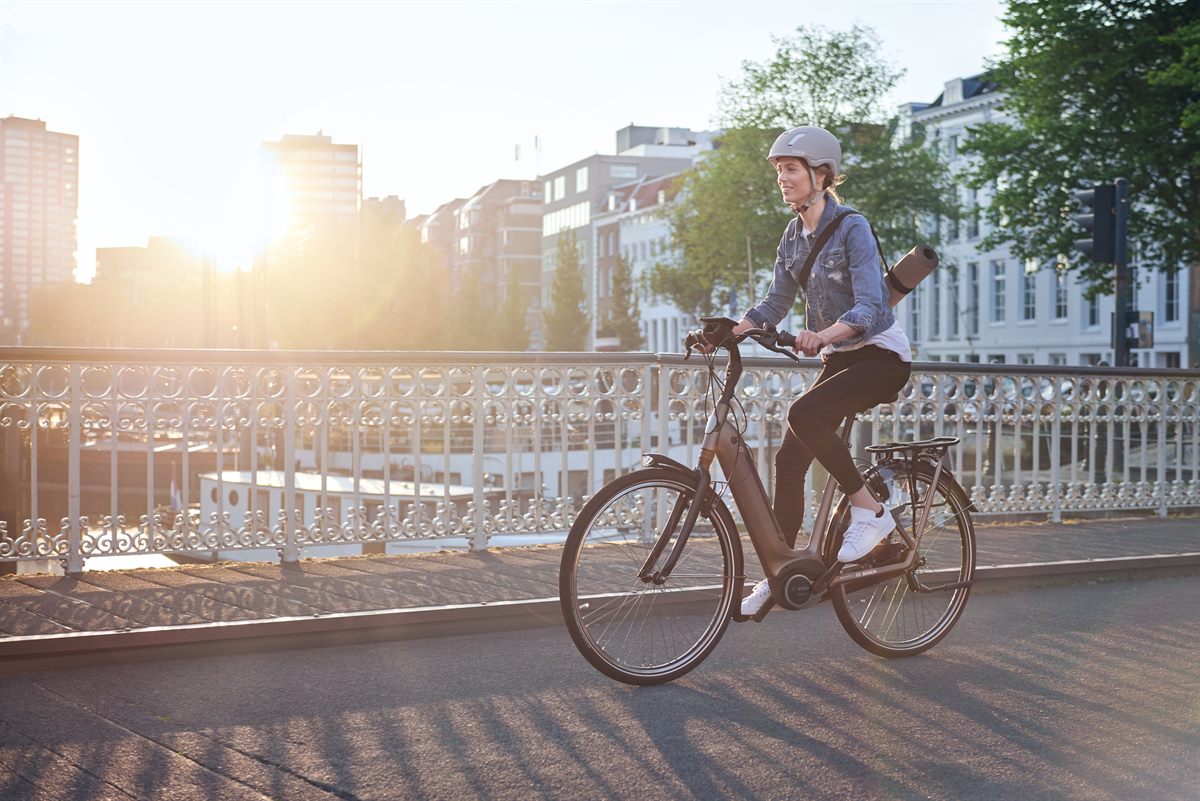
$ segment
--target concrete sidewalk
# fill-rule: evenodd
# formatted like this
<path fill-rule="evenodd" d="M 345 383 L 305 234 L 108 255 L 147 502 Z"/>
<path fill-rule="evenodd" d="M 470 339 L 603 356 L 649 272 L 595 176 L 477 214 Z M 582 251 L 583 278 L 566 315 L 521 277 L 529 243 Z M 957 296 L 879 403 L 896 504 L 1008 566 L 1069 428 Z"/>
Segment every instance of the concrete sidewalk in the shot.
<path fill-rule="evenodd" d="M 88 572 L 77 578 L 48 575 L 19 575 L 0 578 L 0 647 L 7 641 L 84 632 L 115 632 L 228 623 L 380 613 L 392 610 L 422 610 L 426 613 L 408 619 L 436 620 L 436 610 L 458 610 L 441 618 L 470 618 L 470 609 L 483 604 L 500 605 L 556 598 L 560 545 L 490 550 L 484 553 L 442 552 L 415 555 L 306 560 L 291 569 L 268 563 L 225 563 L 164 569 Z M 1118 569 L 1122 558 L 1161 555 L 1200 554 L 1200 517 L 1140 517 L 1059 524 L 978 525 L 979 568 L 1022 565 L 1030 575 L 1048 576 L 1079 569 L 1067 563 L 1083 560 L 1113 560 Z M 748 575 L 759 570 L 748 542 L 744 542 Z"/>

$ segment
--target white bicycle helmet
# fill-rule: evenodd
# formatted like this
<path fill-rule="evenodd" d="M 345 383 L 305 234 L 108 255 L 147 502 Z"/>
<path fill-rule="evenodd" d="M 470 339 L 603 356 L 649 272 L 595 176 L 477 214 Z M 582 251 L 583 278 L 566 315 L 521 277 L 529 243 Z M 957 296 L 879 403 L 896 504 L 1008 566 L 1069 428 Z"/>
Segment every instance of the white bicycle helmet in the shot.
<path fill-rule="evenodd" d="M 816 168 L 828 164 L 836 177 L 839 173 L 841 154 L 841 148 L 838 139 L 826 129 L 813 126 L 800 126 L 786 131 L 776 138 L 766 158 L 774 165 L 780 157 L 792 157 L 802 159 L 808 166 L 813 188 L 813 194 L 801 209 L 806 209 L 818 200 L 823 194 Z"/>

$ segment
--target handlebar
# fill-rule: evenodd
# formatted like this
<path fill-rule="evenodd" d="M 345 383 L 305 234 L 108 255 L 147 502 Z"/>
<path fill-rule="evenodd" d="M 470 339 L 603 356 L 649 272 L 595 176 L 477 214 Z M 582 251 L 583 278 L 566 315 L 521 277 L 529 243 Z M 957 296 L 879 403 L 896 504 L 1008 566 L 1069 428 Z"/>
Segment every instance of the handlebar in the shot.
<path fill-rule="evenodd" d="M 782 354 L 799 363 L 800 359 L 791 349 L 796 345 L 796 337 L 789 332 L 776 330 L 771 324 L 764 327 L 748 329 L 739 334 L 732 334 L 732 327 L 707 325 L 704 329 L 689 332 L 685 338 L 685 361 L 690 357 L 694 349 L 703 349 L 704 344 L 713 349 L 734 346 L 747 338 L 753 340 L 766 349 Z"/>

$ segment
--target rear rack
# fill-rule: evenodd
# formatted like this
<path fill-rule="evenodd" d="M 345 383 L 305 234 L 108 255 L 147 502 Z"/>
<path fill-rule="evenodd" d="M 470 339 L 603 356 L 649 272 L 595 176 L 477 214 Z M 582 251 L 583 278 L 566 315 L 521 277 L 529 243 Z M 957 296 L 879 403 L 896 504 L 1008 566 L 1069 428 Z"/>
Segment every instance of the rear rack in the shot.
<path fill-rule="evenodd" d="M 957 444 L 961 441 L 958 437 L 946 436 L 940 436 L 929 439 L 906 442 L 895 442 L 884 444 L 866 446 L 865 451 L 875 454 L 889 454 L 904 451 L 913 457 L 924 451 L 944 450 L 949 447 Z"/>

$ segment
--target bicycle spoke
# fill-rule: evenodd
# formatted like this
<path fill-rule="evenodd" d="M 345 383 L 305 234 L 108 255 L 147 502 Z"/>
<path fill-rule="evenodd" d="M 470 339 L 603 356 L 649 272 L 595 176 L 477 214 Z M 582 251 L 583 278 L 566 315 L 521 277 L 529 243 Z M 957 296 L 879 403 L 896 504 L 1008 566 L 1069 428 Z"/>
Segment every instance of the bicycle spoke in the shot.
<path fill-rule="evenodd" d="M 855 590 L 841 590 L 833 594 L 834 607 L 844 627 L 863 647 L 885 656 L 896 656 L 922 652 L 943 637 L 960 615 L 968 593 L 966 588 L 931 593 L 916 589 L 911 582 L 916 579 L 906 575 Z M 965 502 L 943 486 L 931 487 L 928 473 L 917 473 L 915 499 L 907 502 L 900 513 L 900 521 L 915 537 L 921 563 L 910 576 L 934 572 L 949 571 L 956 576 L 947 583 L 969 579 L 973 572 L 974 558 L 973 528 Z M 918 532 L 916 524 L 927 499 L 931 501 L 925 526 Z"/>
<path fill-rule="evenodd" d="M 573 638 L 589 661 L 613 677 L 632 683 L 653 683 L 685 672 L 709 651 L 728 623 L 734 584 L 732 557 L 737 535 L 725 511 L 723 518 L 715 511 L 692 529 L 670 576 L 662 585 L 644 581 L 639 576 L 663 534 L 671 511 L 692 489 L 676 471 L 653 468 L 629 474 L 609 484 L 581 513 L 573 527 L 563 556 L 563 607 Z M 661 558 L 648 568 L 656 571 L 677 544 L 678 531 L 658 549 Z"/>

